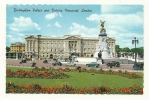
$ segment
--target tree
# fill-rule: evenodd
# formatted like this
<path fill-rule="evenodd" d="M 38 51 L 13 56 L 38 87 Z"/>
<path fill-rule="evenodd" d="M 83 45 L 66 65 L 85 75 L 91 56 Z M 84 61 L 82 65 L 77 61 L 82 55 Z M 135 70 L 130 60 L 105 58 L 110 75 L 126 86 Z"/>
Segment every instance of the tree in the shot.
<path fill-rule="evenodd" d="M 122 51 L 126 52 L 130 52 L 130 49 L 128 47 L 124 47 L 123 49 L 122 47 Z"/>
<path fill-rule="evenodd" d="M 138 51 L 139 56 L 140 55 L 144 53 L 144 47 L 137 48 L 140 49 Z"/>
<path fill-rule="evenodd" d="M 122 50 L 119 45 L 115 45 L 115 48 L 116 52 L 121 52 Z"/>
<path fill-rule="evenodd" d="M 143 54 L 144 51 L 144 47 L 138 47 L 140 48 L 136 48 L 136 53 L 140 54 L 139 55 Z M 135 52 L 135 48 L 133 48 L 132 47 L 131 52 Z"/>
<path fill-rule="evenodd" d="M 142 47 L 136 48 L 136 51 L 135 50 L 135 48 L 129 49 L 128 47 L 120 48 L 120 46 L 119 45 L 115 45 L 115 48 L 116 52 L 122 52 L 120 51 L 128 52 L 132 52 L 136 53 L 134 52 L 139 53 L 137 54 L 142 55 L 144 52 L 144 47 Z"/>
<path fill-rule="evenodd" d="M 10 47 L 6 46 L 6 52 L 9 52 L 10 51 Z"/>

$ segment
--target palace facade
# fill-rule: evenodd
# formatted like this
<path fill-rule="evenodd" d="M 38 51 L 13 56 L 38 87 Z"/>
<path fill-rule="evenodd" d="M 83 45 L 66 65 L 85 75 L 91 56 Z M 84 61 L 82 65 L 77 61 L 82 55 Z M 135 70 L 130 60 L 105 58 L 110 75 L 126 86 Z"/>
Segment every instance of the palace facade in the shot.
<path fill-rule="evenodd" d="M 96 48 L 96 44 L 98 44 L 99 40 L 98 38 L 88 37 L 81 37 L 81 35 L 65 35 L 62 37 L 47 37 L 39 35 L 28 35 L 30 36 L 26 36 L 25 41 L 25 54 L 27 58 L 33 58 L 31 57 L 42 59 L 46 59 L 63 58 L 61 59 L 67 58 L 72 54 L 76 53 L 78 57 L 94 57 L 94 55 Z M 110 46 L 110 49 L 114 57 L 115 55 L 115 38 L 110 38 L 109 37 L 108 42 Z"/>
<path fill-rule="evenodd" d="M 10 47 L 10 52 L 24 52 L 25 50 L 25 43 L 17 42 L 16 43 L 12 43 Z"/>

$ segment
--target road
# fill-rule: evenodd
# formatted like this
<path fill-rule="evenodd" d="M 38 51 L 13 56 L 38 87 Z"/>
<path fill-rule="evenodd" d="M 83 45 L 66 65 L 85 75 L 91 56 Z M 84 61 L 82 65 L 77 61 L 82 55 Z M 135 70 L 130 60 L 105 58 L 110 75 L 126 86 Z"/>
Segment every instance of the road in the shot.
<path fill-rule="evenodd" d="M 36 60 L 36 66 L 39 67 L 43 67 L 48 68 L 52 67 L 57 68 L 67 68 L 65 67 L 74 68 L 80 66 L 81 68 L 85 68 L 88 69 L 93 68 L 93 67 L 87 67 L 85 64 L 77 64 L 77 63 L 76 61 L 76 66 L 72 67 L 74 66 L 65 66 L 65 64 L 64 64 L 61 66 L 54 66 L 51 64 L 55 61 L 50 60 L 52 61 L 48 61 L 48 63 L 43 63 L 43 61 L 41 60 Z M 112 70 L 120 70 L 125 71 L 125 70 L 133 72 L 142 72 L 144 71 L 134 70 L 133 69 L 133 64 L 121 64 L 120 67 L 114 67 L 110 68 L 108 67 L 104 64 L 101 65 L 97 68 L 94 67 L 95 69 L 99 70 L 99 69 L 103 68 L 101 69 L 107 70 L 111 69 Z M 20 60 L 6 60 L 6 64 L 7 66 L 22 67 L 31 67 L 32 64 L 31 61 L 27 61 L 27 63 L 24 63 L 20 64 Z"/>

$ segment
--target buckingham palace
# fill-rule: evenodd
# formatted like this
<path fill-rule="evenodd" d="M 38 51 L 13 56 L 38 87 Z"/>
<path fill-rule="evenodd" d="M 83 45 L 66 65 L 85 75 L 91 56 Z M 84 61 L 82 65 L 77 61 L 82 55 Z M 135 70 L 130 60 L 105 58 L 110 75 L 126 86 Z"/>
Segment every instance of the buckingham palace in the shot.
<path fill-rule="evenodd" d="M 44 59 L 56 59 L 60 58 L 64 59 L 69 57 L 71 54 L 76 53 L 78 57 L 94 57 L 94 55 L 96 48 L 96 43 L 97 45 L 99 40 L 98 38 L 90 37 L 81 37 L 81 35 L 65 35 L 62 37 L 55 37 L 36 35 L 29 35 L 25 37 L 25 54 L 27 58 Z M 113 38 L 109 37 L 108 40 L 109 45 L 113 56 L 115 56 L 115 38 Z"/>

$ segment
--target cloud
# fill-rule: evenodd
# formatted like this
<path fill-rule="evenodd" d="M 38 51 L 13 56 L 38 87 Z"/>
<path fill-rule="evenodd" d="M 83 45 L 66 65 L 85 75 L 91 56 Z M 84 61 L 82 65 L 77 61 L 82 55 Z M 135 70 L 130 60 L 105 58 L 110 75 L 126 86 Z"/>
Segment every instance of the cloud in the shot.
<path fill-rule="evenodd" d="M 134 36 L 138 38 L 140 42 L 139 41 L 138 47 L 143 46 L 143 13 L 141 12 L 135 12 L 137 13 L 129 14 L 93 14 L 87 17 L 86 16 L 86 20 L 90 21 L 94 23 L 95 23 L 95 27 L 93 28 L 86 27 L 86 26 L 75 23 L 72 23 L 72 25 L 69 29 L 71 30 L 71 34 L 78 34 L 84 37 L 98 37 L 100 30 L 100 20 L 105 21 L 106 21 L 105 24 L 106 31 L 108 35 L 108 37 L 115 37 L 116 41 L 116 44 L 123 48 L 124 47 L 134 48 L 134 45 L 131 44 L 131 42 L 134 37 Z"/>
<path fill-rule="evenodd" d="M 109 26 L 114 25 L 124 27 L 129 29 L 129 27 L 138 27 L 143 26 L 143 13 L 139 12 L 135 14 L 103 14 L 97 15 L 99 14 L 93 14 L 86 18 L 88 21 L 92 21 L 98 23 L 101 21 L 99 20 L 106 21 L 105 25 L 109 25 L 107 26 L 111 25 Z"/>
<path fill-rule="evenodd" d="M 101 5 L 101 13 L 104 14 L 131 14 L 129 13 L 133 14 L 131 13 L 143 12 L 143 6 L 141 5 Z"/>
<path fill-rule="evenodd" d="M 90 37 L 91 35 L 91 37 L 95 36 L 98 37 L 99 29 L 97 28 L 89 28 L 83 25 L 81 25 L 77 23 L 72 23 L 72 26 L 68 29 L 70 30 L 70 34 L 75 35 L 76 34 L 80 35 L 84 37 Z"/>
<path fill-rule="evenodd" d="M 30 17 L 26 17 L 26 18 L 22 16 L 21 16 L 18 18 L 14 17 L 14 22 L 10 24 L 8 24 L 8 26 L 11 31 L 18 32 L 28 31 L 35 30 L 39 30 L 37 31 L 41 30 L 41 29 L 37 23 L 34 23 Z"/>
<path fill-rule="evenodd" d="M 108 37 L 114 37 L 116 40 L 116 45 L 118 45 L 122 48 L 125 47 L 134 48 L 134 44 L 133 46 L 132 41 L 134 38 L 134 36 L 137 37 L 138 41 L 139 39 L 139 44 L 137 44 L 138 47 L 142 47 L 143 45 L 143 35 L 141 34 L 129 32 L 126 34 L 125 32 L 121 33 L 118 31 L 113 31 L 109 30 L 108 32 L 107 30 Z"/>
<path fill-rule="evenodd" d="M 55 22 L 54 26 L 55 25 L 56 27 L 60 27 L 62 26 L 58 23 L 60 22 Z"/>
<path fill-rule="evenodd" d="M 23 36 L 15 36 L 8 34 L 10 35 L 6 35 L 6 38 L 7 42 L 6 43 L 8 47 L 11 43 L 20 42 L 25 43 L 25 40 Z"/>
<path fill-rule="evenodd" d="M 58 16 L 62 17 L 61 13 L 51 13 L 46 15 L 45 14 L 45 18 L 48 20 L 54 19 L 54 18 Z"/>
<path fill-rule="evenodd" d="M 52 24 L 47 24 L 47 27 L 50 27 L 51 25 Z"/>
<path fill-rule="evenodd" d="M 110 30 L 107 30 L 108 37 L 112 37 L 116 39 L 116 45 L 120 45 L 121 48 L 125 47 L 134 48 L 134 45 L 132 43 L 132 38 L 133 40 L 135 35 L 139 41 L 139 44 L 136 46 L 141 47 L 143 46 L 143 35 L 141 34 L 129 32 L 129 31 L 125 30 L 119 26 L 120 27 L 116 27 L 112 26 L 111 25 Z M 76 23 L 72 23 L 71 27 L 69 27 L 70 33 L 72 35 L 81 35 L 81 37 L 93 37 L 98 38 L 99 32 L 100 32 L 100 28 L 99 25 L 95 26 L 94 28 L 90 28 L 80 24 Z M 121 33 L 120 31 L 121 29 Z M 127 33 L 125 32 L 127 31 Z M 117 29 L 119 30 L 116 30 Z"/>

